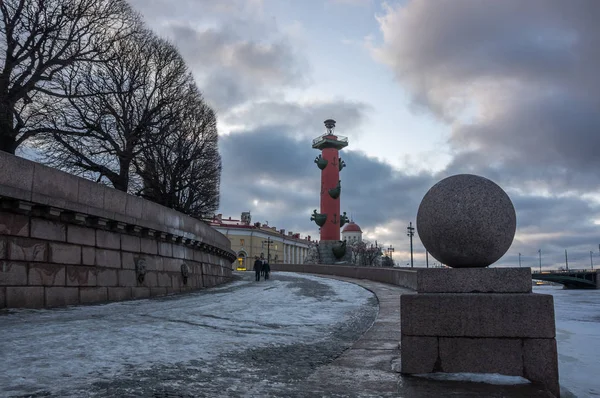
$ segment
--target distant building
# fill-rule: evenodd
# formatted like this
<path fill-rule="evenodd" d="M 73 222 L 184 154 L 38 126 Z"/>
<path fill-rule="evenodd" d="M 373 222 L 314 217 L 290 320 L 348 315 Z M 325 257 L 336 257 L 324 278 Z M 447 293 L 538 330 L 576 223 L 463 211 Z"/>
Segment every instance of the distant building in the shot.
<path fill-rule="evenodd" d="M 238 256 L 236 267 L 252 269 L 255 256 L 264 255 L 265 259 L 270 256 L 269 262 L 276 263 L 301 264 L 307 255 L 310 244 L 316 243 L 309 236 L 302 238 L 299 233 L 287 232 L 283 229 L 278 229 L 265 224 L 251 222 L 250 212 L 242 212 L 241 219 L 223 218 L 221 213 L 208 220 L 210 226 L 229 238 L 232 249 Z"/>
<path fill-rule="evenodd" d="M 354 221 L 351 221 L 345 225 L 342 229 L 341 234 L 342 236 L 342 240 L 346 240 L 349 245 L 353 244 L 353 243 L 362 241 L 362 231 L 358 224 L 354 223 Z"/>

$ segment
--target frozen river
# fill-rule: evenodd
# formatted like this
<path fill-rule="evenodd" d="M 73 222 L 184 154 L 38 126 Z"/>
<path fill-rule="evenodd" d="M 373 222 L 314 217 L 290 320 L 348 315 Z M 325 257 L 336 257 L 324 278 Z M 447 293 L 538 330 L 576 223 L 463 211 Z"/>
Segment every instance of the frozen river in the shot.
<path fill-rule="evenodd" d="M 559 371 L 560 381 L 563 397 L 600 397 L 600 290 L 566 290 L 561 287 L 547 286 L 540 286 L 533 289 L 535 293 L 553 294 L 554 298 L 558 350 L 559 358 Z"/>

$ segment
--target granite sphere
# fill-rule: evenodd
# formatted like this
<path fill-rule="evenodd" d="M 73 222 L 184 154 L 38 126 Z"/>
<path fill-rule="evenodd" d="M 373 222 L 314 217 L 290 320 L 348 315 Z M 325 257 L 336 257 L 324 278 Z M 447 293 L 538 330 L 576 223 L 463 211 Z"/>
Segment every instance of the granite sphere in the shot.
<path fill-rule="evenodd" d="M 443 179 L 432 187 L 425 195 L 419 207 L 417 215 L 417 230 L 422 243 L 430 254 L 441 263 L 454 268 L 485 267 L 495 262 L 503 256 L 512 244 L 516 228 L 516 215 L 514 207 L 506 192 L 495 183 L 481 176 L 466 174 L 460 174 Z"/>

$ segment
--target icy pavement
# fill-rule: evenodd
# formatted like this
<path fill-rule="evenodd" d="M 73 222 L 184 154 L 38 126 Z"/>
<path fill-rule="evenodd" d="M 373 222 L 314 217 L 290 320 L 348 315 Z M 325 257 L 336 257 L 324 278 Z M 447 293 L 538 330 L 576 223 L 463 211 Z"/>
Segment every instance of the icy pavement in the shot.
<path fill-rule="evenodd" d="M 316 368 L 332 361 L 370 327 L 377 314 L 377 300 L 373 294 L 359 286 L 334 280 L 296 274 L 280 275 L 274 273 L 269 281 L 253 282 L 254 273 L 244 273 L 239 280 L 222 287 L 180 296 L 56 310 L 19 310 L 0 316 L 0 396 L 114 397 L 139 396 L 161 397 L 174 396 L 243 396 L 251 385 L 260 397 L 261 386 L 283 390 L 312 373 Z"/>
<path fill-rule="evenodd" d="M 544 397 L 549 396 L 535 386 L 499 376 L 459 375 L 464 381 L 452 381 L 453 375 L 437 380 L 400 375 L 397 371 L 400 367 L 400 294 L 411 292 L 399 287 L 371 281 L 275 272 L 269 281 L 253 282 L 253 273 L 238 273 L 238 280 L 224 286 L 190 294 L 163 298 L 57 310 L 23 310 L 0 314 L 0 397 L 141 397 L 164 398 L 187 397 L 279 397 L 293 398 L 392 397 L 417 398 L 460 397 Z M 500 379 L 511 385 L 492 385 Z"/>

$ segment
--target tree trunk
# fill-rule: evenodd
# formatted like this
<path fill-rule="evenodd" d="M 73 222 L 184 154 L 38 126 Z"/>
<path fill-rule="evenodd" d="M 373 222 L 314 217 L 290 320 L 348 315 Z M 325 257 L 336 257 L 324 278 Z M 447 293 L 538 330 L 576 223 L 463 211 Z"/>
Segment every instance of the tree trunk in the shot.
<path fill-rule="evenodd" d="M 14 117 L 10 105 L 0 103 L 0 150 L 13 154 L 15 153 L 17 147 L 16 140 L 16 131 L 14 131 Z"/>

